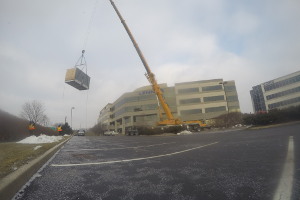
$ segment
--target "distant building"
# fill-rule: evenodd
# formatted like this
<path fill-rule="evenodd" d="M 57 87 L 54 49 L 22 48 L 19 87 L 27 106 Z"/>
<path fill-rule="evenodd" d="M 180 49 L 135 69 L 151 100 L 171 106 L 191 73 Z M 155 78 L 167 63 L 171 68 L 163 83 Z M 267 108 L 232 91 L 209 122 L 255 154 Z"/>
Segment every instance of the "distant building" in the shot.
<path fill-rule="evenodd" d="M 253 87 L 250 93 L 252 101 L 253 109 L 255 113 L 260 112 L 266 112 L 273 109 L 280 109 L 292 106 L 300 105 L 300 71 L 284 76 L 278 78 L 261 84 Z"/>
<path fill-rule="evenodd" d="M 111 109 L 112 105 L 113 104 L 109 103 L 103 108 L 102 109 L 99 114 L 98 121 L 98 123 L 101 123 L 104 127 L 102 128 L 107 129 L 108 129 L 108 125 L 110 124 L 111 115 L 110 117 L 111 113 Z"/>
<path fill-rule="evenodd" d="M 222 114 L 230 112 L 240 112 L 240 109 L 238 97 L 234 81 L 223 81 L 223 79 L 216 79 L 212 80 L 196 81 L 192 82 L 176 83 L 174 87 L 169 87 L 165 84 L 160 84 L 163 94 L 170 109 L 175 118 L 179 118 L 184 121 L 187 120 L 205 120 L 214 118 Z M 114 130 L 123 133 L 128 129 L 138 126 L 155 126 L 159 120 L 158 103 L 155 93 L 153 91 L 151 86 L 147 86 L 136 89 L 135 91 L 126 93 L 122 95 L 112 104 L 108 104 L 101 111 L 99 117 L 98 122 L 102 124 L 106 124 L 109 130 Z"/>

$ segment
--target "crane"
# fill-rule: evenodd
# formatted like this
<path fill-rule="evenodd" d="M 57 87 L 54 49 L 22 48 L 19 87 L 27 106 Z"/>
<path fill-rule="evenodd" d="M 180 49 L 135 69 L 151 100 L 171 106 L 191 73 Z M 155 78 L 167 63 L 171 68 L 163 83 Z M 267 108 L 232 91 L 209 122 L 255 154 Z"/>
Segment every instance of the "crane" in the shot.
<path fill-rule="evenodd" d="M 184 121 L 184 122 L 179 119 L 174 117 L 164 97 L 159 85 L 158 84 L 154 74 L 151 70 L 143 54 L 133 36 L 130 30 L 122 16 L 113 1 L 114 0 L 110 0 L 110 2 L 118 16 L 125 29 L 133 44 L 146 70 L 146 76 L 151 85 L 153 90 L 157 97 L 159 104 L 163 109 L 166 115 L 167 119 L 162 119 L 162 116 L 160 112 L 160 121 L 156 123 L 159 125 L 172 125 L 195 124 L 199 124 L 201 128 L 206 126 L 206 124 L 199 120 L 188 121 Z"/>

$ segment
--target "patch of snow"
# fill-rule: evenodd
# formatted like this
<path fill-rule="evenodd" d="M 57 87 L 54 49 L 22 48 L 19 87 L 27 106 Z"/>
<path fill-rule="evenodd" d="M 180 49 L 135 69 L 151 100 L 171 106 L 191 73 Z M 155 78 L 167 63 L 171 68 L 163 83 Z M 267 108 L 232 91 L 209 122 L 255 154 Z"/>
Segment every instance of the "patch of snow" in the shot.
<path fill-rule="evenodd" d="M 186 135 L 191 134 L 193 133 L 187 130 L 183 130 L 185 131 L 181 131 L 180 133 L 177 133 L 177 135 Z"/>
<path fill-rule="evenodd" d="M 61 136 L 49 136 L 42 134 L 39 136 L 30 136 L 16 143 L 29 144 L 35 144 L 46 143 L 50 143 L 57 142 L 63 139 L 63 137 Z"/>
<path fill-rule="evenodd" d="M 37 145 L 39 146 L 34 147 L 34 150 L 36 150 L 42 147 L 43 146 Z"/>

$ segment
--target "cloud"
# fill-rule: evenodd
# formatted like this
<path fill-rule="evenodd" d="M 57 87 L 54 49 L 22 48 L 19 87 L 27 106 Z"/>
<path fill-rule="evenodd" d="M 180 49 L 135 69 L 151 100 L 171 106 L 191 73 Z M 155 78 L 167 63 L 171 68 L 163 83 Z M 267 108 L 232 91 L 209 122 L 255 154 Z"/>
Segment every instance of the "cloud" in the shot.
<path fill-rule="evenodd" d="M 149 84 L 144 76 L 145 70 L 119 19 L 108 1 L 84 1 L 74 0 L 43 2 L 34 0 L 20 1 L 3 0 L 0 7 L 0 20 L 1 34 L 0 38 L 1 80 L 0 89 L 1 107 L 13 114 L 18 114 L 23 103 L 29 100 L 36 99 L 44 102 L 50 119 L 53 123 L 64 121 L 66 115 L 70 121 L 70 107 L 75 106 L 73 123 L 75 127 L 85 124 L 87 102 L 88 126 L 92 126 L 96 122 L 99 112 L 106 104 L 114 101 L 124 93 L 133 91 L 138 88 Z M 294 0 L 284 1 L 241 1 L 207 0 L 203 1 L 191 0 L 140 1 L 136 0 L 124 1 L 114 0 L 126 21 L 159 83 L 166 83 L 170 86 L 177 82 L 183 82 L 219 78 L 236 81 L 242 111 L 251 113 L 252 107 L 249 92 L 252 86 L 299 70 L 299 58 L 300 44 L 297 38 L 300 34 L 299 17 L 299 1 Z M 92 78 L 87 100 L 86 92 L 79 91 L 64 83 L 65 69 L 72 68 L 79 57 L 84 47 L 88 66 L 88 73 Z"/>

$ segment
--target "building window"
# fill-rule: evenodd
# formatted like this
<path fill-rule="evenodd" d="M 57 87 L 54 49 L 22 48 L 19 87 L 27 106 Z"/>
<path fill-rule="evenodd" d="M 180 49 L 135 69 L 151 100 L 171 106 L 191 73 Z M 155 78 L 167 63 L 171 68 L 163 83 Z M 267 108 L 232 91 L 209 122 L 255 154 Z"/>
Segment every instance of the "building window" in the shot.
<path fill-rule="evenodd" d="M 236 91 L 236 87 L 234 85 L 232 86 L 227 86 L 225 83 L 224 85 L 224 90 L 227 92 L 232 91 Z"/>
<path fill-rule="evenodd" d="M 184 99 L 180 100 L 180 103 L 181 105 L 186 104 L 193 104 L 200 103 L 201 102 L 200 98 L 193 98 L 189 99 Z"/>
<path fill-rule="evenodd" d="M 142 95 L 138 97 L 138 101 L 143 101 L 152 100 L 156 100 L 156 95 L 154 94 L 150 94 L 152 95 Z"/>
<path fill-rule="evenodd" d="M 300 102 L 300 97 L 296 97 L 296 98 L 286 100 L 271 104 L 268 105 L 269 109 L 274 109 L 282 106 L 286 106 L 291 104 L 298 103 Z"/>
<path fill-rule="evenodd" d="M 209 91 L 222 90 L 222 88 L 223 90 L 222 85 L 216 85 L 214 86 L 210 86 L 202 87 L 202 91 L 208 92 Z"/>
<path fill-rule="evenodd" d="M 131 118 L 130 117 L 126 117 L 125 120 L 125 124 L 127 124 L 131 122 Z"/>
<path fill-rule="evenodd" d="M 178 89 L 178 94 L 184 94 L 195 93 L 199 93 L 199 88 L 186 88 L 184 89 Z"/>
<path fill-rule="evenodd" d="M 193 109 L 189 110 L 182 110 L 180 111 L 182 115 L 185 115 L 198 114 L 202 113 L 202 109 Z"/>
<path fill-rule="evenodd" d="M 267 101 L 268 100 L 272 99 L 277 98 L 288 95 L 295 93 L 300 92 L 300 87 L 295 87 L 297 88 L 294 88 L 284 91 L 276 93 L 266 96 Z"/>
<path fill-rule="evenodd" d="M 208 102 L 217 101 L 225 100 L 223 95 L 219 95 L 221 96 L 215 96 L 207 97 L 203 97 L 204 102 Z"/>
<path fill-rule="evenodd" d="M 224 106 L 221 106 L 217 107 L 205 108 L 205 113 L 218 112 L 222 111 L 226 111 L 226 107 Z"/>
<path fill-rule="evenodd" d="M 277 82 L 268 82 L 264 84 L 264 87 L 265 91 L 269 91 L 275 89 L 286 86 L 287 85 L 294 84 L 292 83 L 300 82 L 300 75 L 293 77 Z"/>
<path fill-rule="evenodd" d="M 235 96 L 227 96 L 226 98 L 228 102 L 237 101 L 238 101 L 238 96 L 234 95 Z"/>

